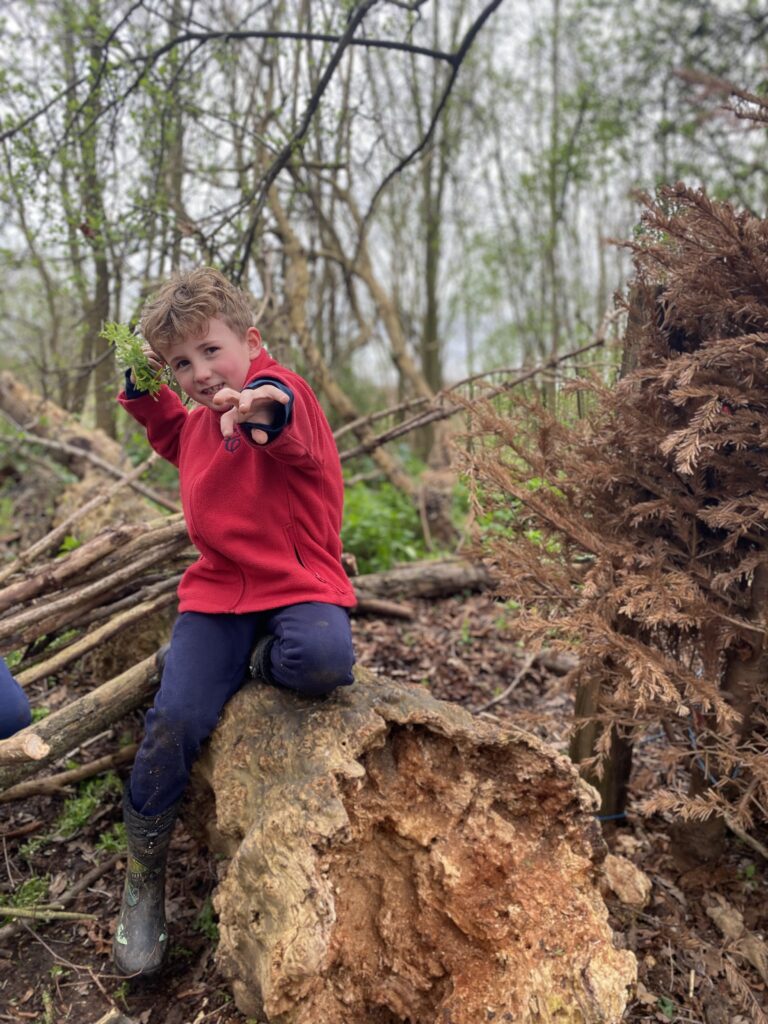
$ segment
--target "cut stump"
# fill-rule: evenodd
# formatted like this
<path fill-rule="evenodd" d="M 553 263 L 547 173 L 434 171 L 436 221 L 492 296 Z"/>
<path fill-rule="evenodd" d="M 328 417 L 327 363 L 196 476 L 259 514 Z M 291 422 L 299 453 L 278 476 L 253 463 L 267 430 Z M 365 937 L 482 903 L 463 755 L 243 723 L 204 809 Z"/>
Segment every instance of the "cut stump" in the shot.
<path fill-rule="evenodd" d="M 420 688 L 382 681 L 361 670 L 356 684 L 323 701 L 307 700 L 254 681 L 235 695 L 198 764 L 187 809 L 216 852 L 230 859 L 213 901 L 219 915 L 218 965 L 231 983 L 237 1007 L 247 1016 L 280 1024 L 471 1024 L 514 1021 L 518 1024 L 620 1021 L 636 971 L 633 954 L 615 948 L 597 882 L 604 846 L 595 817 L 596 797 L 568 760 L 532 736 L 472 717 L 459 707 L 435 700 Z"/>

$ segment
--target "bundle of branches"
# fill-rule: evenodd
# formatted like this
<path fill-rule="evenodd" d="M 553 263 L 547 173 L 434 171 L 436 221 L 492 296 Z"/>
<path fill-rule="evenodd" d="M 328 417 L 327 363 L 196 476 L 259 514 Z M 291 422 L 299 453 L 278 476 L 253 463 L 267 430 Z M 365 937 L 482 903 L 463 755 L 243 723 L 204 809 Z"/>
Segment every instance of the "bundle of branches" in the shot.
<path fill-rule="evenodd" d="M 24 648 L 24 669 L 17 678 L 24 685 L 50 675 L 135 622 L 172 603 L 189 543 L 181 513 L 149 522 L 121 524 L 103 531 L 61 558 L 51 558 L 41 549 L 39 559 L 21 558 L 0 573 L 0 579 L 11 579 L 0 593 L 0 654 Z M 91 628 L 100 622 L 105 624 L 97 630 Z M 45 549 L 45 540 L 35 548 Z"/>
<path fill-rule="evenodd" d="M 514 532 L 493 542 L 499 587 L 522 604 L 521 627 L 534 639 L 578 653 L 580 686 L 593 694 L 593 716 L 603 727 L 594 753 L 605 760 L 617 735 L 629 738 L 662 724 L 672 761 L 667 787 L 646 800 L 646 809 L 673 812 L 685 821 L 725 820 L 743 835 L 768 819 L 768 655 L 764 646 L 768 599 L 768 223 L 678 184 L 645 198 L 641 230 L 631 246 L 636 270 L 626 343 L 625 374 L 613 387 L 593 380 L 574 385 L 592 394 L 590 415 L 575 423 L 557 422 L 539 406 L 526 404 L 513 419 L 498 416 L 489 402 L 474 409 L 488 440 L 473 456 L 476 497 L 484 508 L 518 506 Z"/>

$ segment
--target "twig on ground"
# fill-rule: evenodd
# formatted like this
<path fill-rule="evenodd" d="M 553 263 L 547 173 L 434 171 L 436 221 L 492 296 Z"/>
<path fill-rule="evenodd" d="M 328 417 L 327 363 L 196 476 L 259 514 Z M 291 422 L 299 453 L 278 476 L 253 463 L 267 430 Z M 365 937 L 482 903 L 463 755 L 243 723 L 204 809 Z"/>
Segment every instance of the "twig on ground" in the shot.
<path fill-rule="evenodd" d="M 732 831 L 735 836 L 755 851 L 768 862 L 768 848 L 753 837 L 733 821 L 730 817 L 726 816 L 725 819 L 727 827 Z"/>
<path fill-rule="evenodd" d="M 0 905 L 0 916 L 35 919 L 47 921 L 59 919 L 64 920 L 95 920 L 96 916 L 92 914 L 62 911 L 38 907 L 19 907 Z"/>
<path fill-rule="evenodd" d="M 17 784 L 0 794 L 0 803 L 27 798 L 31 796 L 54 793 L 74 783 L 119 766 L 132 760 L 138 748 L 138 744 L 132 744 L 114 753 L 107 755 L 73 769 L 67 770 L 42 779 L 37 779 Z"/>
<path fill-rule="evenodd" d="M 62 957 L 43 940 L 40 935 L 31 929 L 23 920 L 18 923 L 25 930 L 50 953 L 56 962 L 77 971 L 86 972 L 108 1002 L 111 1006 L 115 1005 L 97 976 L 91 967 L 76 964 Z"/>
<path fill-rule="evenodd" d="M 63 909 L 77 897 L 80 893 L 88 888 L 97 880 L 114 868 L 123 855 L 119 854 L 111 856 L 108 860 L 97 866 L 80 878 L 76 883 L 63 893 L 50 909 Z M 0 944 L 15 936 L 24 928 L 37 937 L 21 920 L 16 922 L 0 927 Z M 78 970 L 86 970 L 86 969 L 73 964 L 66 964 Z"/>
<path fill-rule="evenodd" d="M 538 658 L 540 652 L 532 652 L 527 657 L 513 679 L 503 692 L 497 695 L 485 703 L 479 706 L 470 709 L 473 714 L 477 714 L 485 711 L 506 699 L 514 690 L 528 673 Z"/>
<path fill-rule="evenodd" d="M 19 838 L 28 835 L 42 827 L 44 823 L 41 819 L 36 819 L 16 828 L 0 834 L 0 838 L 5 839 Z"/>
<path fill-rule="evenodd" d="M 353 614 L 367 614 L 411 620 L 415 617 L 415 612 L 411 605 L 373 598 L 361 598 L 352 610 Z"/>

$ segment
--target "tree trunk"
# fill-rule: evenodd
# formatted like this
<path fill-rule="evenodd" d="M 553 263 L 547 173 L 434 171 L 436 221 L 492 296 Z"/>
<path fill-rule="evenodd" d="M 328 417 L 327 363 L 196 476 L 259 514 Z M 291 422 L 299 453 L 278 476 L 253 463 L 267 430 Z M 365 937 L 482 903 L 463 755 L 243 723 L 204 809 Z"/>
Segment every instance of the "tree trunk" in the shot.
<path fill-rule="evenodd" d="M 625 812 L 633 752 L 631 740 L 618 734 L 614 728 L 612 736 L 609 756 L 605 759 L 600 777 L 590 770 L 583 773 L 589 781 L 601 794 L 601 817 L 607 820 L 619 820 Z M 650 324 L 657 314 L 656 302 L 658 290 L 635 284 L 630 293 L 627 325 L 623 341 L 620 377 L 624 377 L 639 366 L 642 346 Z M 594 718 L 575 728 L 569 749 L 572 760 L 578 764 L 591 758 L 595 755 L 602 728 Z M 576 694 L 575 718 L 587 720 L 599 712 L 600 680 L 588 679 L 579 681 Z"/>
<path fill-rule="evenodd" d="M 566 1022 L 619 1022 L 636 972 L 633 954 L 615 949 L 595 881 L 604 850 L 593 814 L 595 797 L 568 761 L 531 736 L 479 720 L 455 706 L 434 700 L 422 688 L 397 685 L 360 671 L 356 684 L 320 703 L 254 681 L 233 697 L 196 768 L 189 802 L 190 823 L 205 831 L 215 852 L 231 859 L 214 899 L 220 920 L 219 966 L 232 985 L 237 1006 L 247 1016 L 285 1024 L 397 1024 L 471 1024 L 492 1020 L 537 1024 L 556 1019 Z"/>
<path fill-rule="evenodd" d="M 485 565 L 456 558 L 433 561 L 423 561 L 402 565 L 386 571 L 358 576 L 353 581 L 356 593 L 361 598 L 438 597 L 447 596 L 465 590 L 474 590 L 492 589 L 495 585 L 492 574 Z"/>
<path fill-rule="evenodd" d="M 631 740 L 618 733 L 615 727 L 611 731 L 609 754 L 603 762 L 599 773 L 590 767 L 582 769 L 582 775 L 600 794 L 600 817 L 607 822 L 620 820 L 625 813 L 632 762 L 633 748 Z M 577 687 L 574 712 L 575 728 L 569 747 L 569 756 L 576 765 L 589 761 L 596 755 L 598 742 L 603 732 L 603 726 L 594 716 L 600 711 L 600 679 L 590 678 L 580 681 Z"/>
<path fill-rule="evenodd" d="M 759 634 L 749 634 L 753 643 L 732 644 L 726 653 L 722 687 L 732 706 L 739 712 L 741 719 L 737 730 L 740 745 L 755 727 L 753 716 L 755 704 L 768 676 L 768 653 Z M 727 823 L 723 817 L 714 814 L 703 820 L 685 820 L 675 826 L 674 835 L 676 847 L 686 860 L 707 863 L 717 861 L 724 851 Z M 709 765 L 707 756 L 711 743 L 705 733 L 696 740 L 701 755 L 693 762 L 688 796 L 695 797 L 707 791 L 713 785 L 723 783 L 711 773 L 718 774 L 716 752 Z M 768 606 L 768 564 L 764 563 L 754 569 L 751 591 L 751 600 L 747 618 L 756 624 L 764 625 Z M 714 732 L 719 728 L 715 719 L 709 719 L 706 726 Z"/>

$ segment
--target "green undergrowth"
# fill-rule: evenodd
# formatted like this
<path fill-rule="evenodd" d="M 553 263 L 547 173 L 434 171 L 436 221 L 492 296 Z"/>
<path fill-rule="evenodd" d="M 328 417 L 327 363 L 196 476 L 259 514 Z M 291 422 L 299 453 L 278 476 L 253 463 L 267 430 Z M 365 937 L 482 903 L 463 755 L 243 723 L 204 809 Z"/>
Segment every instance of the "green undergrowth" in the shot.
<path fill-rule="evenodd" d="M 120 795 L 123 785 L 115 772 L 109 772 L 102 776 L 84 781 L 79 784 L 76 794 L 66 800 L 50 831 L 31 839 L 20 848 L 20 854 L 27 862 L 55 840 L 72 838 L 89 823 L 94 814 L 101 808 L 108 797 Z M 114 829 L 99 838 L 96 844 L 97 848 L 108 848 L 99 846 L 102 840 L 111 845 L 110 836 Z M 112 840 L 116 840 L 116 836 L 112 835 Z"/>
<path fill-rule="evenodd" d="M 219 936 L 219 932 L 216 917 L 210 896 L 203 903 L 201 908 L 196 917 L 195 922 L 195 928 L 209 940 L 214 945 L 218 944 Z"/>
<path fill-rule="evenodd" d="M 396 563 L 416 560 L 428 556 L 417 509 L 410 499 L 388 482 L 372 485 L 360 482 L 348 487 L 345 492 L 345 509 L 342 530 L 342 543 L 344 550 L 355 555 L 360 573 L 371 573 L 386 570 Z"/>
<path fill-rule="evenodd" d="M 46 902 L 50 881 L 49 875 L 40 876 L 34 875 L 20 884 L 7 899 L 8 906 L 17 907 L 33 907 Z"/>
<path fill-rule="evenodd" d="M 371 483 L 361 481 L 346 487 L 342 542 L 344 550 L 355 555 L 360 573 L 383 572 L 396 564 L 431 557 L 439 557 L 443 552 L 427 549 L 418 510 L 414 501 L 387 481 Z M 538 527 L 536 518 L 529 513 L 523 502 L 509 495 L 481 491 L 475 494 L 482 511 L 473 517 L 473 528 L 483 542 L 490 544 L 499 539 L 520 536 L 543 548 L 548 556 L 557 557 L 560 550 L 559 541 L 544 534 Z M 470 515 L 469 489 L 463 480 L 454 486 L 452 516 L 458 535 L 464 534 Z M 532 479 L 526 484 L 530 491 L 549 490 L 555 499 L 563 497 L 557 488 L 542 479 Z"/>

